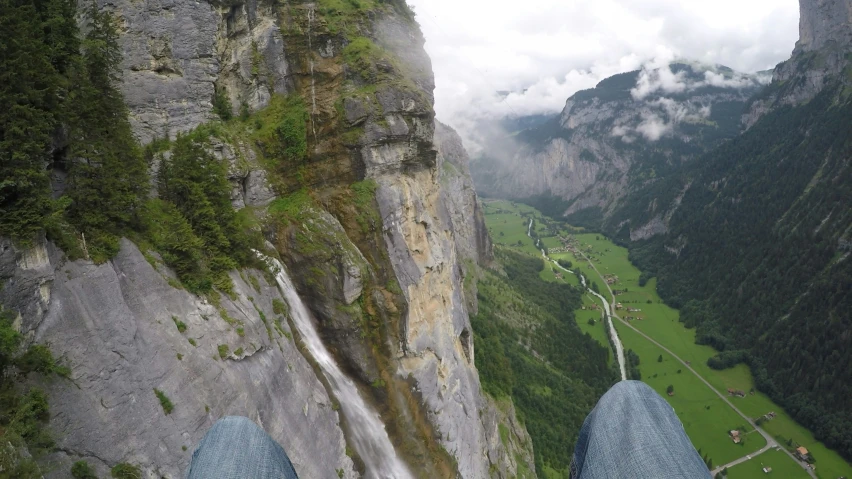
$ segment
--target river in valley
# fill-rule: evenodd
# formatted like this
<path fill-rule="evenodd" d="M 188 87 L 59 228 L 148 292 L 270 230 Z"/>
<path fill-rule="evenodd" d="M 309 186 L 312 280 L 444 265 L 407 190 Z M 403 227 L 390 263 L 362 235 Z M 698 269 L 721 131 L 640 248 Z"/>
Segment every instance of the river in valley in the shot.
<path fill-rule="evenodd" d="M 600 294 L 588 288 L 584 276 L 580 274 L 580 279 L 583 286 L 586 287 L 588 292 L 600 299 L 603 305 L 609 335 L 614 347 L 619 368 L 622 381 L 627 379 L 624 349 L 613 323 L 612 318 L 612 313 L 610 303 Z M 542 256 L 551 262 L 557 267 L 568 273 L 574 274 L 574 272 L 563 267 L 555 260 L 549 257 L 543 248 L 541 250 Z M 534 221 L 531 218 L 528 228 L 528 235 L 532 240 L 531 229 Z"/>

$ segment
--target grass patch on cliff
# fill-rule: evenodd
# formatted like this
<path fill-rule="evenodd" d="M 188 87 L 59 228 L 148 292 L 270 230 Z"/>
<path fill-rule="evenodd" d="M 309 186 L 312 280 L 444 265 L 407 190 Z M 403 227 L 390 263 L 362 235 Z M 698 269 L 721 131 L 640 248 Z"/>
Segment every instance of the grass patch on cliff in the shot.
<path fill-rule="evenodd" d="M 377 228 L 381 228 L 381 219 L 375 203 L 375 196 L 378 185 L 373 179 L 368 179 L 363 181 L 352 184 L 350 188 L 352 195 L 352 202 L 356 212 L 355 220 L 364 234 L 368 234 Z"/>
<path fill-rule="evenodd" d="M 344 61 L 351 69 L 365 80 L 369 80 L 374 79 L 377 73 L 376 63 L 384 59 L 388 61 L 389 54 L 367 37 L 356 37 L 344 48 L 342 53 Z"/>
<path fill-rule="evenodd" d="M 218 355 L 222 360 L 226 359 L 229 355 L 229 350 L 230 352 L 229 346 L 225 344 L 222 344 L 217 346 Z"/>
<path fill-rule="evenodd" d="M 307 124 L 309 120 L 308 110 L 301 97 L 297 95 L 274 95 L 267 107 L 255 114 L 254 119 L 255 131 L 251 134 L 251 138 L 260 149 L 269 166 L 274 167 L 274 171 L 282 172 L 286 169 L 303 163 L 307 155 Z"/>
<path fill-rule="evenodd" d="M 141 479 L 144 477 L 141 470 L 138 466 L 127 463 L 119 463 L 111 469 L 111 476 L 116 479 Z"/>
<path fill-rule="evenodd" d="M 85 461 L 81 460 L 74 463 L 71 468 L 71 477 L 75 479 L 99 479 L 94 469 Z"/>
<path fill-rule="evenodd" d="M 153 390 L 161 405 L 165 414 L 168 415 L 174 410 L 174 406 L 170 399 L 166 395 L 164 392 L 158 389 L 154 388 Z"/>
<path fill-rule="evenodd" d="M 377 7 L 377 0 L 317 0 L 318 11 L 326 21 L 328 29 L 332 33 L 337 33 L 348 32 L 355 27 L 349 27 L 358 16 L 363 15 Z"/>
<path fill-rule="evenodd" d="M 268 212 L 278 221 L 284 225 L 288 225 L 292 223 L 298 224 L 302 223 L 307 219 L 308 215 L 312 215 L 311 211 L 314 206 L 314 201 L 306 189 L 301 189 L 289 195 L 277 198 L 269 206 Z"/>
<path fill-rule="evenodd" d="M 186 324 L 180 320 L 175 316 L 172 316 L 173 321 L 175 324 L 179 332 L 182 333 L 186 332 L 187 328 Z"/>

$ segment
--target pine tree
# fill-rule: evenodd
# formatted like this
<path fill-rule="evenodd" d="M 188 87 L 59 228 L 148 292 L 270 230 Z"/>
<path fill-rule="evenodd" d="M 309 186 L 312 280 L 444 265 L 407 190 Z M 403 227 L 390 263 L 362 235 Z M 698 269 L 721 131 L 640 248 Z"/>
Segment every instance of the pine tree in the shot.
<path fill-rule="evenodd" d="M 140 149 L 132 133 L 122 95 L 116 87 L 121 56 L 114 19 L 109 12 L 101 12 L 94 3 L 87 11 L 89 29 L 82 43 L 83 57 L 76 73 L 77 86 L 72 96 L 72 163 L 69 169 L 69 196 L 72 200 L 69 215 L 72 222 L 83 232 L 88 234 L 90 252 L 95 260 L 105 260 L 117 252 L 117 237 L 124 230 L 130 227 L 147 191 L 147 166 Z"/>
<path fill-rule="evenodd" d="M 5 40 L 0 43 L 0 235 L 28 241 L 44 227 L 50 216 L 57 212 L 57 204 L 50 199 L 49 179 L 46 167 L 50 160 L 49 147 L 55 126 L 53 110 L 56 105 L 56 87 L 59 77 L 50 62 L 50 51 L 42 40 L 42 28 L 40 17 L 31 2 L 24 0 L 0 0 L 0 28 Z"/>

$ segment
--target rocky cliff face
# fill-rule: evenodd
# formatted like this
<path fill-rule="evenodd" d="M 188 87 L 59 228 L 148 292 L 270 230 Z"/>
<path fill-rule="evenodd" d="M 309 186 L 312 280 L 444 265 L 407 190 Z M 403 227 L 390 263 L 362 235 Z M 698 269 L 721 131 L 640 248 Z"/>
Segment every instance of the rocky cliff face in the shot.
<path fill-rule="evenodd" d="M 253 109 L 267 106 L 272 93 L 286 93 L 288 89 L 288 66 L 276 10 L 270 2 L 194 2 L 172 1 L 142 2 L 119 0 L 100 3 L 104 9 L 114 12 L 120 23 L 123 52 L 123 89 L 135 133 L 144 144 L 156 137 L 166 137 L 190 130 L 213 119 L 212 102 L 217 88 L 236 106 L 245 103 Z"/>
<path fill-rule="evenodd" d="M 223 415 L 244 415 L 257 422 L 284 445 L 299 472 L 305 477 L 335 477 L 339 468 L 349 477 L 357 477 L 352 460 L 345 454 L 346 444 L 337 410 L 322 383 L 294 341 L 286 319 L 272 304 L 283 299 L 261 271 L 233 272 L 234 298 L 224 297 L 218 306 L 172 286 L 175 279 L 157 258 L 143 255 L 134 244 L 124 239 L 119 255 L 102 266 L 83 261 L 68 262 L 50 243 L 20 252 L 7 242 L 0 246 L 0 274 L 7 282 L 0 296 L 4 305 L 22 312 L 21 328 L 36 342 L 44 343 L 73 370 L 69 380 L 55 380 L 47 384 L 58 451 L 46 460 L 54 470 L 48 477 L 66 477 L 71 462 L 84 458 L 105 478 L 109 468 L 122 461 L 140 465 L 149 477 L 180 477 L 192 450 L 210 426 Z M 162 390 L 174 404 L 174 412 L 166 416 L 153 390 Z M 325 461 L 315 461 L 318 449 L 324 451 Z"/>
<path fill-rule="evenodd" d="M 477 309 L 476 286 L 477 266 L 487 266 L 493 259 L 493 245 L 485 223 L 484 214 L 477 198 L 470 172 L 468 155 L 463 146 L 460 136 L 451 128 L 436 121 L 435 143 L 438 149 L 438 162 L 437 167 L 440 172 L 443 201 L 447 208 L 447 212 L 455 241 L 456 250 L 460 260 L 466 303 L 470 314 L 476 314 Z"/>
<path fill-rule="evenodd" d="M 815 51 L 828 47 L 841 47 L 852 43 L 852 3 L 842 0 L 810 0 L 800 2 L 800 38 L 796 46 L 796 51 L 801 52 Z"/>
<path fill-rule="evenodd" d="M 179 1 L 164 3 L 113 2 L 102 4 L 120 19 L 124 54 L 123 87 L 135 133 L 142 141 L 171 137 L 215 120 L 213 103 L 254 118 L 239 126 L 209 127 L 207 145 L 216 160 L 229 164 L 233 206 L 246 212 L 290 271 L 297 289 L 316 319 L 321 335 L 343 369 L 361 384 L 365 398 L 377 408 L 400 455 L 420 477 L 510 477 L 520 454 L 531 462 L 531 453 L 506 450 L 497 426 L 507 422 L 517 443 L 530 444 L 512 412 L 501 411 L 480 392 L 468 314 L 475 309 L 475 264 L 491 259 L 491 246 L 458 138 L 441 126 L 436 148 L 431 67 L 418 26 L 403 2 L 209 2 Z M 139 464 L 148 477 L 179 477 L 195 444 L 216 419 L 229 413 L 249 416 L 282 442 L 302 477 L 358 477 L 364 466 L 347 445 L 348 433 L 333 397 L 288 325 L 288 309 L 267 272 L 247 269 L 233 272 L 234 293 L 200 298 L 185 291 L 154 250 L 123 239 L 119 255 L 105 264 L 68 260 L 48 241 L 26 250 L 4 241 L 0 258 L 0 302 L 20 313 L 20 327 L 32 341 L 48 343 L 56 355 L 72 367 L 71 380 L 43 384 L 54 407 L 51 425 L 60 447 L 52 457 L 56 477 L 62 477 L 72 461 L 85 457 L 103 474 L 119 461 Z M 282 107 L 281 95 L 299 99 L 305 114 L 307 157 L 297 164 L 274 156 L 252 135 Z M 153 389 L 163 391 L 175 405 L 174 413 L 164 414 Z"/>
<path fill-rule="evenodd" d="M 740 74 L 724 67 L 674 64 L 663 68 L 620 74 L 602 81 L 595 89 L 578 92 L 568 100 L 561 114 L 549 122 L 520 133 L 508 159 L 498 152 L 487 152 L 475 164 L 472 172 L 482 194 L 520 199 L 540 196 L 558 198 L 561 211 L 568 214 L 594 208 L 600 218 L 609 218 L 627 194 L 647 187 L 722 140 L 739 132 L 739 117 L 748 98 L 760 88 L 765 79 L 761 76 Z"/>
<path fill-rule="evenodd" d="M 771 86 L 761 95 L 754 99 L 743 118 L 744 125 L 750 127 L 769 111 L 785 105 L 800 105 L 809 101 L 826 88 L 838 83 L 842 86 L 839 94 L 848 95 L 848 90 L 852 84 L 852 54 L 849 49 L 852 44 L 852 2 L 845 0 L 801 0 L 800 5 L 800 37 L 790 59 L 779 64 L 775 69 Z"/>

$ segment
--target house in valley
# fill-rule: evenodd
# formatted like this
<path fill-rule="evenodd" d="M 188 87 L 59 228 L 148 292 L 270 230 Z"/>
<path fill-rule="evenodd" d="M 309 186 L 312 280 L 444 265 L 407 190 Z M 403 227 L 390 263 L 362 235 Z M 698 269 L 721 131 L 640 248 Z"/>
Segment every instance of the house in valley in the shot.
<path fill-rule="evenodd" d="M 745 397 L 746 393 L 745 392 L 741 390 L 736 390 L 728 387 L 727 391 L 730 396 L 741 397 Z"/>
<path fill-rule="evenodd" d="M 795 456 L 801 460 L 806 462 L 810 462 L 810 459 L 809 452 L 805 447 L 801 446 L 798 446 L 793 453 L 794 455 Z"/>
<path fill-rule="evenodd" d="M 729 435 L 734 443 L 737 444 L 741 443 L 740 431 L 738 430 L 730 430 Z"/>

